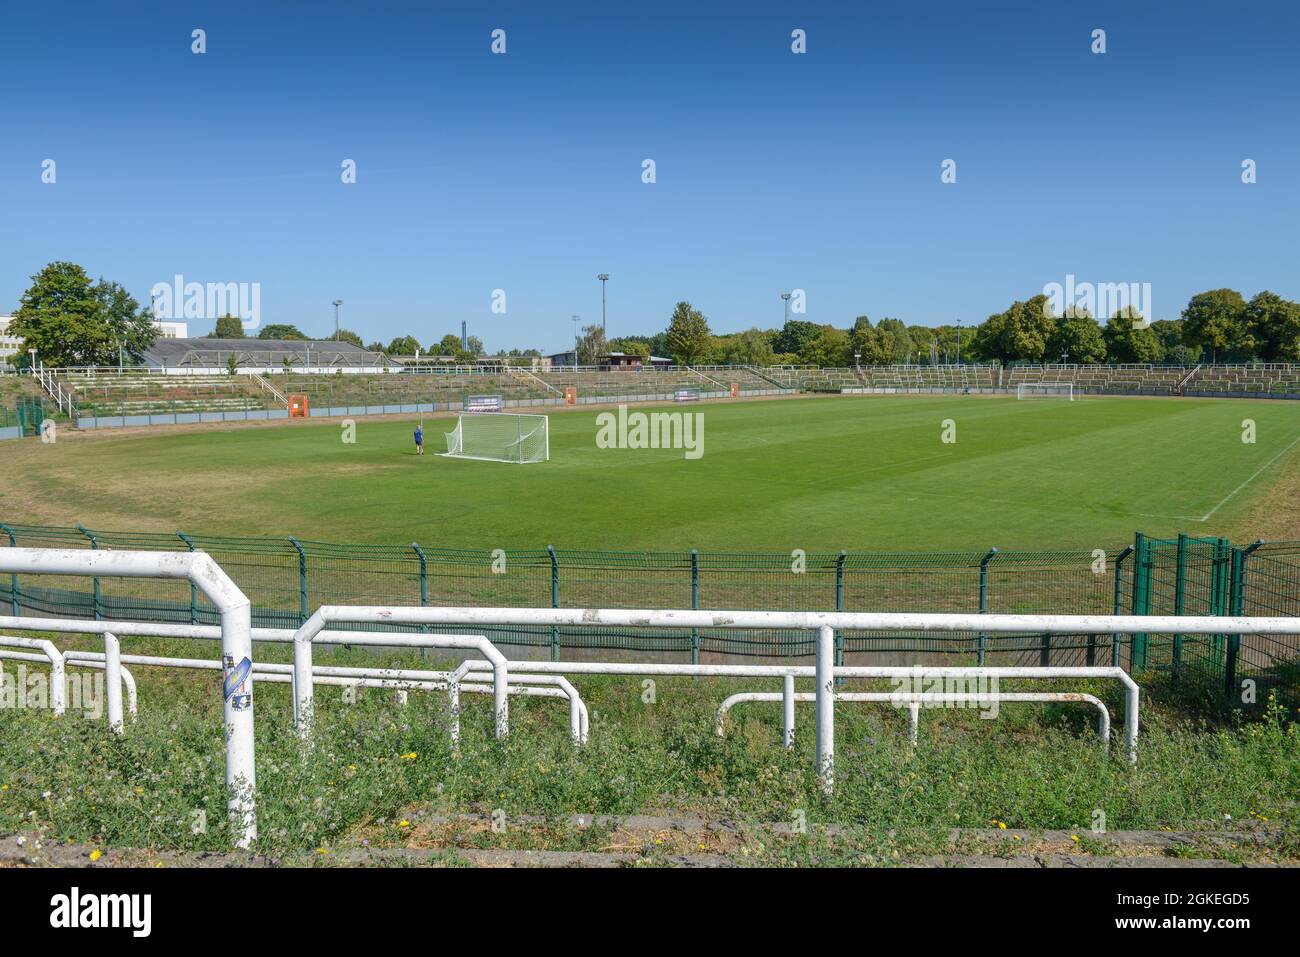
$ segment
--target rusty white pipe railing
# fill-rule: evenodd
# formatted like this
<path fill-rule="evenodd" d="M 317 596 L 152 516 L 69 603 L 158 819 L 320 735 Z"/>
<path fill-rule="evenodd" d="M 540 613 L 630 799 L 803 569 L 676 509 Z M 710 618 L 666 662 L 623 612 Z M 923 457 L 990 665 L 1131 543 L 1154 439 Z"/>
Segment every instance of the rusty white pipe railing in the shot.
<path fill-rule="evenodd" d="M 559 688 L 569 700 L 571 736 L 576 744 L 586 744 L 589 736 L 589 713 L 587 707 L 578 690 L 565 676 L 558 674 L 522 674 L 512 669 L 509 679 L 511 684 L 553 685 Z M 491 670 L 490 662 L 468 659 L 453 672 L 454 680 L 459 681 L 472 671 L 480 671 Z M 520 662 L 518 667 L 525 667 L 528 663 Z"/>
<path fill-rule="evenodd" d="M 996 633 L 1097 634 L 1300 634 L 1300 619 L 1281 617 L 1069 615 L 1039 615 L 924 613 L 785 612 L 728 610 L 458 608 L 423 607 L 416 609 L 387 609 L 388 614 L 400 613 L 404 616 L 379 619 L 449 625 L 533 625 L 595 627 L 762 628 L 816 631 L 817 726 L 816 769 L 824 793 L 832 793 L 834 778 L 834 676 L 875 669 L 834 668 L 834 629 L 881 631 L 958 631 Z M 1119 669 L 952 669 L 965 677 L 1111 677 L 1127 684 L 1126 734 L 1130 760 L 1136 760 L 1137 726 L 1136 721 L 1137 685 Z M 926 669 L 925 674 L 942 673 L 944 669 Z M 340 620 L 346 620 L 347 608 L 342 608 Z"/>
<path fill-rule="evenodd" d="M 136 682 L 133 673 L 123 666 L 120 670 L 121 683 L 125 691 L 126 709 L 131 718 L 138 714 L 138 699 Z M 95 670 L 106 670 L 102 655 L 97 659 L 83 656 L 100 654 L 92 652 L 63 652 L 65 666 L 80 667 Z M 49 664 L 49 659 L 47 655 L 7 650 L 0 647 L 0 659 Z"/>
<path fill-rule="evenodd" d="M 115 621 L 92 621 L 71 619 L 0 616 L 0 627 L 14 627 L 26 630 L 89 634 L 112 633 L 119 636 L 212 639 L 221 638 L 221 630 L 214 626 Z M 484 654 L 501 676 L 493 680 L 504 688 L 508 672 L 508 660 L 483 636 L 367 632 L 343 630 L 319 631 L 311 640 L 326 644 L 341 644 L 389 647 L 428 647 L 478 651 Z M 294 644 L 297 635 L 303 630 L 255 628 L 249 630 L 253 640 Z M 508 728 L 508 709 L 503 705 L 496 708 L 496 731 L 500 738 Z M 294 719 L 301 735 L 309 735 L 309 724 L 302 721 L 300 713 L 300 695 L 294 694 Z M 305 656 L 310 667 L 310 640 L 305 651 L 295 647 L 295 663 Z M 505 698 L 502 691 L 498 704 Z M 348 609 L 351 614 L 358 609 Z"/>
<path fill-rule="evenodd" d="M 42 653 L 43 659 L 49 663 L 51 671 L 49 697 L 51 712 L 57 716 L 64 715 L 66 708 L 66 688 L 64 658 L 62 654 L 53 643 L 47 640 L 12 636 L 0 636 L 0 647 L 37 649 Z"/>
<path fill-rule="evenodd" d="M 49 549 L 0 547 L 0 573 L 177 579 L 189 580 L 215 606 L 220 615 L 223 670 L 223 719 L 225 743 L 228 807 L 236 847 L 247 847 L 258 837 L 254 797 L 256 785 L 251 668 L 252 656 L 250 602 L 227 575 L 205 552 L 169 552 L 86 549 Z M 19 618 L 17 627 L 28 627 Z"/>
<path fill-rule="evenodd" d="M 310 736 L 313 700 L 312 675 L 312 645 L 328 622 L 407 624 L 421 624 L 435 621 L 428 613 L 439 610 L 419 607 L 351 606 L 326 606 L 317 609 L 293 635 L 296 712 L 296 721 L 300 736 L 307 740 Z M 477 635 L 419 635 L 399 634 L 385 634 L 383 644 L 392 646 L 435 647 L 477 651 L 492 663 L 496 690 L 494 697 L 495 732 L 498 739 L 508 735 L 508 661 L 485 636 Z M 327 640 L 337 640 L 333 633 L 327 633 Z"/>
<path fill-rule="evenodd" d="M 1111 725 L 1109 711 L 1103 702 L 1093 695 L 1077 692 L 959 692 L 903 693 L 895 692 L 840 692 L 835 694 L 836 702 L 887 702 L 897 706 L 906 705 L 909 710 L 909 738 L 912 744 L 917 743 L 920 707 L 925 704 L 973 703 L 982 704 L 993 702 L 1084 703 L 1096 708 L 1098 715 L 1097 735 L 1105 748 L 1109 746 Z M 740 692 L 726 698 L 717 711 L 715 729 L 719 737 L 725 736 L 725 725 L 728 712 L 738 704 L 749 702 L 782 702 L 792 716 L 794 703 L 815 701 L 815 693 L 784 692 Z M 789 748 L 794 724 L 791 715 L 786 725 L 784 737 Z"/>
<path fill-rule="evenodd" d="M 368 687 L 392 689 L 402 692 L 409 690 L 450 691 L 453 682 L 459 683 L 466 670 L 463 666 L 455 672 L 317 665 L 313 667 L 315 684 L 349 687 Z M 567 699 L 569 703 L 570 733 L 575 743 L 584 743 L 587 739 L 589 723 L 588 711 L 576 689 L 563 676 L 511 674 L 507 694 Z M 120 656 L 121 661 L 138 666 L 204 670 L 219 670 L 222 664 L 216 660 L 127 654 Z M 294 683 L 294 665 L 259 661 L 253 665 L 253 673 L 273 683 Z M 64 657 L 104 662 L 103 652 L 67 652 Z M 492 684 L 458 684 L 457 690 L 475 693 L 491 692 Z M 459 729 L 458 701 L 453 716 L 452 741 L 457 740 Z M 553 692 L 536 693 L 525 685 L 551 685 Z"/>
<path fill-rule="evenodd" d="M 110 731 L 117 734 L 123 733 L 124 727 L 120 649 L 116 637 L 108 632 L 103 632 L 105 653 L 94 660 L 100 661 L 105 672 L 106 709 Z M 41 644 L 50 646 L 44 649 L 49 660 L 54 663 L 53 655 L 58 655 L 61 660 L 51 671 L 51 707 L 55 714 L 63 714 L 66 707 L 66 686 L 63 663 L 72 659 L 74 653 L 60 652 L 49 642 L 3 635 L 0 639 L 0 646 L 19 647 L 32 647 Z"/>
<path fill-rule="evenodd" d="M 732 677 L 817 674 L 823 707 L 818 712 L 817 769 L 826 793 L 833 788 L 833 681 L 826 676 L 833 670 L 837 676 L 890 677 L 917 669 L 833 668 L 833 629 L 874 630 L 918 630 L 1066 634 L 1127 634 L 1137 632 L 1163 634 L 1300 634 L 1300 619 L 1279 617 L 1195 616 L 1017 615 L 984 614 L 712 611 L 688 610 L 464 608 L 366 609 L 379 621 L 460 625 L 561 625 L 601 627 L 767 628 L 816 630 L 819 668 L 777 666 L 671 665 L 590 666 L 586 673 L 715 675 Z M 1002 669 L 921 668 L 924 675 L 950 674 L 962 677 L 1103 677 L 1122 681 L 1127 691 L 1126 732 L 1130 760 L 1136 760 L 1138 687 L 1119 669 L 1006 668 Z M 380 645 L 397 643 L 397 636 L 366 633 L 367 640 L 354 642 L 343 632 L 328 632 L 332 640 Z M 573 663 L 530 662 L 529 670 L 540 673 L 561 670 L 569 674 L 585 673 Z M 161 626 L 138 625 L 133 634 L 176 634 Z M 341 607 L 339 620 L 348 620 L 348 608 Z M 212 637 L 191 626 L 197 633 L 181 636 Z M 263 631 L 267 640 L 277 640 L 271 633 Z M 0 616 L 0 626 L 10 623 Z M 117 626 L 115 633 L 129 633 Z"/>
<path fill-rule="evenodd" d="M 120 636 L 198 639 L 219 639 L 221 634 L 219 627 L 165 623 L 79 620 L 75 619 L 0 616 L 0 627 L 9 626 L 30 630 L 103 635 L 110 632 Z M 477 636 L 385 633 L 338 630 L 321 631 L 316 641 L 320 643 L 378 646 L 463 647 L 465 638 Z M 562 676 L 546 676 L 546 683 L 554 684 L 566 692 L 572 709 L 578 709 L 580 723 L 579 742 L 587 741 L 590 714 L 578 691 Z M 253 641 L 291 643 L 296 633 L 295 629 L 251 628 Z M 361 669 L 373 675 L 430 674 L 399 669 Z M 748 666 L 741 666 L 745 676 L 764 676 L 773 673 L 762 665 L 754 672 Z M 329 666 L 312 666 L 316 675 L 330 674 Z M 126 656 L 126 660 L 146 665 L 145 656 Z M 496 666 L 490 661 L 476 663 L 494 671 Z M 264 673 L 260 665 L 255 665 L 254 670 Z M 471 650 L 479 650 L 476 639 Z M 531 675 L 530 679 L 541 679 L 541 675 Z M 774 673 L 781 674 L 784 669 L 777 668 Z M 339 673 L 353 673 L 346 668 Z M 513 670 L 509 680 L 515 681 Z"/>

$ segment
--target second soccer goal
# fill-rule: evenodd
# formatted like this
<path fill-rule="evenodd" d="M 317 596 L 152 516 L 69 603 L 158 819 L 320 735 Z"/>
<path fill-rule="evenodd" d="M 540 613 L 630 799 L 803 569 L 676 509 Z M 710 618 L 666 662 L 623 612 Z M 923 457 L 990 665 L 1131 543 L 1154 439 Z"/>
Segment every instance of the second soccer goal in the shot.
<path fill-rule="evenodd" d="M 1040 383 L 1021 383 L 1017 385 L 1017 399 L 1021 400 L 1034 398 L 1049 397 L 1065 398 L 1070 401 L 1074 400 L 1073 384 L 1069 382 L 1044 382 Z"/>
<path fill-rule="evenodd" d="M 544 415 L 485 412 L 467 412 L 459 415 L 455 429 L 446 433 L 447 449 L 445 456 L 490 461 L 517 463 L 542 462 L 549 460 L 549 442 L 548 417 Z"/>

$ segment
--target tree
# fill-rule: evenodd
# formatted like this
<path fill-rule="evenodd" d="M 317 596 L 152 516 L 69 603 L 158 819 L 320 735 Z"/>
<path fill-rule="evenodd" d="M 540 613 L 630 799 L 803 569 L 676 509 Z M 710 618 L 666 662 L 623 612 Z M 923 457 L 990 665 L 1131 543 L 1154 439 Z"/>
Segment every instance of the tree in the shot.
<path fill-rule="evenodd" d="M 384 351 L 389 355 L 397 355 L 412 356 L 423 350 L 418 340 L 411 336 L 400 336 L 393 339 Z M 431 349 L 426 353 L 433 353 Z"/>
<path fill-rule="evenodd" d="M 857 316 L 849 335 L 849 353 L 861 358 L 854 361 L 868 365 L 883 365 L 892 361 L 893 349 L 892 340 L 882 335 L 872 325 L 868 315 Z"/>
<path fill-rule="evenodd" d="M 727 338 L 719 346 L 718 350 L 721 362 L 729 364 L 763 366 L 772 365 L 776 359 L 772 344 L 773 333 L 753 328 Z"/>
<path fill-rule="evenodd" d="M 475 336 L 471 335 L 467 337 L 467 350 L 475 356 L 484 355 L 484 348 L 482 340 Z"/>
<path fill-rule="evenodd" d="M 232 352 L 227 359 L 227 371 L 232 376 L 236 374 L 238 367 L 238 360 L 235 354 Z"/>
<path fill-rule="evenodd" d="M 913 351 L 912 339 L 905 324 L 899 319 L 886 317 L 881 319 L 877 324 L 876 330 L 887 356 L 886 362 L 892 364 L 904 364 L 908 362 Z"/>
<path fill-rule="evenodd" d="M 820 336 L 820 327 L 812 322 L 791 319 L 786 321 L 781 330 L 775 334 L 772 343 L 773 352 L 800 355 Z"/>
<path fill-rule="evenodd" d="M 583 365 L 596 365 L 600 364 L 601 357 L 606 355 L 609 351 L 605 338 L 604 330 L 598 323 L 582 327 L 582 334 L 577 344 L 578 364 Z"/>
<path fill-rule="evenodd" d="M 919 363 L 923 356 L 928 363 L 936 360 L 938 351 L 937 338 L 933 329 L 929 327 L 919 325 L 907 326 L 907 332 L 911 341 L 911 349 Z"/>
<path fill-rule="evenodd" d="M 1120 310 L 1108 321 L 1103 334 L 1109 359 L 1118 363 L 1152 363 L 1160 361 L 1164 352 L 1153 329 L 1143 323 L 1141 315 L 1135 307 L 1128 306 Z"/>
<path fill-rule="evenodd" d="M 437 345 L 431 345 L 428 351 L 431 354 L 454 356 L 460 352 L 460 338 L 452 333 L 444 335 Z"/>
<path fill-rule="evenodd" d="M 818 336 L 805 345 L 799 356 L 801 363 L 823 367 L 836 367 L 845 365 L 850 341 L 849 334 L 846 330 L 837 329 L 830 325 L 818 326 Z"/>
<path fill-rule="evenodd" d="M 129 353 L 139 353 L 151 345 L 157 334 L 150 315 L 118 283 L 101 280 L 92 284 L 82 266 L 66 262 L 53 262 L 32 278 L 33 284 L 24 294 L 8 330 L 8 334 L 23 338 L 22 350 L 35 348 L 41 362 L 51 366 L 94 365 L 116 362 L 120 348 Z"/>
<path fill-rule="evenodd" d="M 1262 291 L 1251 299 L 1246 308 L 1246 325 L 1257 346 L 1260 358 L 1267 362 L 1288 362 L 1300 359 L 1300 305 L 1267 291 Z"/>
<path fill-rule="evenodd" d="M 954 325 L 942 325 L 934 329 L 941 363 L 951 363 L 974 360 L 978 356 L 973 349 L 975 329 L 961 328 Z"/>
<path fill-rule="evenodd" d="M 1246 305 L 1241 295 L 1234 290 L 1222 288 L 1193 295 L 1183 313 L 1185 339 L 1189 345 L 1198 345 L 1211 351 L 1212 361 L 1217 362 L 1221 354 L 1254 354 L 1254 338 L 1247 332 L 1246 317 Z"/>
<path fill-rule="evenodd" d="M 1047 345 L 1046 355 L 1049 361 L 1054 361 L 1064 354 L 1068 355 L 1067 361 L 1083 364 L 1103 363 L 1107 356 L 1107 344 L 1100 326 L 1086 309 L 1073 307 L 1067 309 L 1065 316 L 1058 320 Z"/>
<path fill-rule="evenodd" d="M 214 331 L 210 334 L 208 338 L 230 339 L 245 338 L 245 334 L 242 321 L 237 317 L 225 314 L 217 319 Z"/>
<path fill-rule="evenodd" d="M 1004 363 L 1021 360 L 1042 361 L 1047 351 L 1048 341 L 1056 329 L 1056 320 L 1048 304 L 1046 295 L 1039 294 L 1026 301 L 1017 301 L 1005 312 L 992 315 L 976 329 L 971 346 L 974 354 L 982 358 L 997 360 Z"/>
<path fill-rule="evenodd" d="M 337 337 L 338 341 L 350 343 L 358 347 L 363 347 L 363 342 L 360 335 L 350 330 L 342 328 L 338 330 Z"/>
<path fill-rule="evenodd" d="M 1200 361 L 1202 351 L 1200 346 L 1191 346 L 1184 342 L 1183 320 L 1158 320 L 1150 323 L 1150 328 L 1160 345 L 1161 350 L 1160 361 L 1185 365 L 1194 364 Z"/>
<path fill-rule="evenodd" d="M 365 347 L 367 351 L 378 353 L 384 353 L 388 351 L 382 342 L 372 342 Z"/>
<path fill-rule="evenodd" d="M 672 315 L 667 332 L 667 345 L 675 362 L 680 365 L 689 365 L 698 361 L 709 353 L 710 341 L 710 333 L 706 317 L 687 302 L 682 300 L 676 306 Z"/>
<path fill-rule="evenodd" d="M 268 324 L 259 331 L 258 338 L 264 340 L 308 340 L 307 336 L 300 331 L 294 324 Z"/>

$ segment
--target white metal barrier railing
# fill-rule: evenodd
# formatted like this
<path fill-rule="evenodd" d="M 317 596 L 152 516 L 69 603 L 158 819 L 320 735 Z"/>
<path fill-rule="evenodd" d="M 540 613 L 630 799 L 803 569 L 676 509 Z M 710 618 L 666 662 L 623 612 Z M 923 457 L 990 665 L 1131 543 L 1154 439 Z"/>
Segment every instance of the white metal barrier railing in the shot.
<path fill-rule="evenodd" d="M 74 655 L 90 660 L 125 662 L 145 666 L 220 669 L 222 663 L 207 659 L 190 659 L 120 654 L 117 635 L 204 639 L 220 639 L 222 630 L 215 626 L 0 616 L 0 626 L 29 630 L 103 635 L 108 653 L 64 652 L 64 660 Z M 466 661 L 455 670 L 443 672 L 403 669 L 313 665 L 314 683 L 390 688 L 395 689 L 448 690 L 453 701 L 452 741 L 459 739 L 458 690 L 497 695 L 497 665 L 490 661 Z M 511 670 L 503 694 L 564 698 L 569 702 L 571 735 L 575 743 L 585 744 L 589 735 L 589 711 L 578 690 L 563 675 L 521 674 Z M 409 646 L 480 650 L 486 640 L 480 636 L 426 634 L 404 635 L 371 632 L 329 631 L 321 639 L 327 642 L 377 646 Z M 252 673 L 275 683 L 295 683 L 293 665 L 258 662 L 250 664 Z M 290 644 L 295 633 L 292 629 L 256 629 L 250 629 L 253 640 Z M 492 684 L 469 687 L 461 684 L 472 664 L 494 671 Z M 18 647 L 48 647 L 45 659 L 63 666 L 54 644 L 37 639 L 13 638 Z M 555 693 L 535 694 L 524 687 L 537 685 L 550 686 Z M 502 737 L 501 710 L 497 708 L 496 732 Z M 280 682 L 275 675 L 289 675 L 290 681 Z M 294 721 L 299 722 L 296 693 Z M 487 643 L 488 648 L 504 661 L 494 647 Z M 426 683 L 441 682 L 435 689 Z M 110 723 L 114 722 L 110 701 Z M 337 676 L 341 681 L 323 680 Z"/>
<path fill-rule="evenodd" d="M 583 627 L 652 627 L 807 630 L 816 632 L 816 768 L 824 793 L 834 791 L 834 682 L 836 677 L 890 677 L 917 673 L 917 667 L 835 667 L 834 630 L 893 631 L 955 631 L 997 633 L 1070 634 L 1300 634 L 1300 619 L 1283 617 L 1060 615 L 917 613 L 789 612 L 729 610 L 455 608 L 322 606 L 295 634 L 295 655 L 302 649 L 309 672 L 311 642 L 328 621 L 386 621 L 394 623 L 478 626 L 493 625 L 534 625 Z M 969 678 L 1106 678 L 1119 681 L 1126 689 L 1125 738 L 1130 761 L 1136 761 L 1139 686 L 1120 668 L 1005 668 L 925 667 L 920 671 L 927 676 Z M 731 666 L 696 665 L 681 674 L 726 675 Z M 309 674 L 299 685 L 299 695 L 308 695 Z M 777 669 L 776 674 L 797 673 L 794 669 Z M 567 662 L 560 670 L 577 674 Z M 350 617 L 362 612 L 366 618 Z"/>
<path fill-rule="evenodd" d="M 476 651 L 488 658 L 494 677 L 492 688 L 497 736 L 508 733 L 509 664 L 485 636 L 323 631 L 329 622 L 364 622 L 393 624 L 492 625 L 538 625 L 588 627 L 651 627 L 809 630 L 817 633 L 815 666 L 631 665 L 567 662 L 529 662 L 528 670 L 540 673 L 668 674 L 729 676 L 814 675 L 817 710 L 816 769 L 824 791 L 830 794 L 834 781 L 834 684 L 836 677 L 893 677 L 919 674 L 929 677 L 980 678 L 1105 678 L 1119 681 L 1126 690 L 1125 739 L 1130 760 L 1136 760 L 1139 688 L 1121 668 L 993 668 L 897 666 L 867 667 L 834 666 L 834 630 L 1081 634 L 1300 634 L 1300 619 L 1275 617 L 1040 615 L 584 609 L 458 608 L 361 606 L 322 606 L 293 635 L 296 715 L 301 733 L 309 734 L 315 681 L 310 652 L 314 641 L 385 646 L 442 647 Z M 0 617 L 0 627 L 106 634 L 214 638 L 219 630 L 206 626 Z M 0 549 L 0 570 L 66 574 L 123 574 L 150 575 L 150 571 L 117 571 L 85 561 L 92 556 L 128 557 L 199 558 L 216 568 L 204 553 L 56 552 L 64 558 L 51 562 L 15 563 L 10 556 L 34 549 Z M 211 582 L 223 614 L 223 665 L 230 688 L 227 646 L 251 648 L 252 630 L 239 631 L 239 606 Z M 237 833 L 245 844 L 256 835 L 250 796 L 247 804 L 231 804 L 248 810 Z M 283 641 L 287 630 L 259 629 L 258 638 Z M 164 577 L 186 577 L 197 573 L 176 565 Z M 251 702 L 247 756 L 251 764 Z M 253 673 L 250 658 L 242 679 Z M 485 665 L 470 663 L 467 674 Z M 246 599 L 242 619 L 247 623 Z"/>
<path fill-rule="evenodd" d="M 909 707 L 909 739 L 914 746 L 918 741 L 919 713 L 923 704 L 949 705 L 960 703 L 983 705 L 993 702 L 1080 703 L 1088 704 L 1098 711 L 1098 737 L 1106 749 L 1110 740 L 1110 714 L 1105 704 L 1095 696 L 1079 692 L 955 692 L 903 693 L 895 692 L 835 692 L 836 702 L 880 702 Z M 792 686 L 780 692 L 742 692 L 731 695 L 722 702 L 716 714 L 715 729 L 719 737 L 725 736 L 726 718 L 733 707 L 746 702 L 782 702 L 784 714 L 783 743 L 788 748 L 794 745 L 794 703 L 816 701 L 815 693 L 793 692 Z"/>
<path fill-rule="evenodd" d="M 223 717 L 229 814 L 238 847 L 248 847 L 257 837 L 254 797 L 256 782 L 253 726 L 251 614 L 251 603 L 219 566 L 205 552 L 178 552 L 52 549 L 0 547 L 0 572 L 76 576 L 187 579 L 214 605 L 220 615 L 223 671 Z M 110 676 L 105 683 L 112 689 L 118 680 Z"/>

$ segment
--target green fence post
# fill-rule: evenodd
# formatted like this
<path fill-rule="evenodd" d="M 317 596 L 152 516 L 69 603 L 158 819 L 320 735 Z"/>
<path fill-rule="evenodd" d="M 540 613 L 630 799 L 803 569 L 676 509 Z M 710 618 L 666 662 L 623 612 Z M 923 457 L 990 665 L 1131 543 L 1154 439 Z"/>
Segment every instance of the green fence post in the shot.
<path fill-rule="evenodd" d="M 1133 546 L 1126 546 L 1115 559 L 1114 577 L 1113 614 L 1117 616 L 1122 615 L 1122 572 L 1124 560 L 1134 552 Z M 1120 667 L 1121 654 L 1120 650 L 1121 636 L 1117 633 L 1112 636 L 1111 663 L 1112 667 Z"/>
<path fill-rule="evenodd" d="M 1264 544 L 1264 540 L 1258 540 L 1243 549 L 1233 549 L 1232 578 L 1230 604 L 1232 615 L 1245 616 L 1245 591 L 1247 558 Z M 1225 669 L 1224 695 L 1226 700 L 1231 700 L 1237 693 L 1236 680 L 1241 638 L 1240 634 L 1228 635 Z"/>
<path fill-rule="evenodd" d="M 987 613 L 988 607 L 988 565 L 999 550 L 993 546 L 982 559 L 979 568 L 979 614 Z M 986 655 L 986 647 L 987 635 L 982 632 L 978 635 L 977 644 L 977 664 L 984 667 Z"/>
<path fill-rule="evenodd" d="M 1176 571 L 1174 605 L 1174 616 L 1183 616 L 1185 607 L 1188 536 L 1180 532 L 1177 537 L 1176 556 Z M 1181 660 L 1183 638 L 1182 634 L 1174 634 L 1172 643 L 1170 674 L 1172 678 L 1176 679 Z"/>
<path fill-rule="evenodd" d="M 553 546 L 548 544 L 547 549 L 551 565 L 551 596 L 552 608 L 559 608 L 559 568 L 557 555 Z M 551 660 L 557 662 L 560 658 L 559 626 L 553 625 L 551 631 Z"/>
<path fill-rule="evenodd" d="M 191 581 L 190 588 L 190 623 L 193 625 L 198 623 L 197 604 L 197 586 Z M 178 529 L 175 534 L 187 545 L 189 552 L 194 552 L 196 549 L 192 540 L 184 533 Z"/>
<path fill-rule="evenodd" d="M 1220 537 L 1213 542 L 1211 588 L 1211 609 L 1210 614 L 1218 616 L 1230 615 L 1231 567 L 1231 546 L 1227 539 Z M 1222 668 L 1225 664 L 1224 657 L 1225 634 L 1215 634 L 1208 637 L 1210 658 L 1216 667 Z"/>
<path fill-rule="evenodd" d="M 699 609 L 699 580 L 698 553 L 696 549 L 691 549 L 691 609 Z M 692 664 L 700 664 L 700 636 L 698 628 L 693 628 L 691 636 L 692 648 Z"/>
<path fill-rule="evenodd" d="M 308 581 L 307 576 L 307 560 L 304 548 L 296 538 L 289 536 L 288 540 L 298 552 L 299 560 L 300 625 L 305 623 L 309 615 Z"/>
<path fill-rule="evenodd" d="M 11 612 L 14 617 L 20 616 L 19 585 L 18 576 L 15 572 L 11 577 Z M 0 530 L 2 530 L 8 535 L 10 547 L 17 547 L 16 536 L 12 529 L 7 525 L 0 523 Z"/>
<path fill-rule="evenodd" d="M 846 550 L 841 550 L 836 561 L 835 606 L 837 612 L 843 611 L 844 583 L 844 567 L 846 559 Z M 835 666 L 844 666 L 844 638 L 837 628 L 834 633 L 835 637 Z M 842 681 L 845 679 L 837 679 L 837 683 Z"/>
<path fill-rule="evenodd" d="M 424 608 L 427 604 L 427 561 L 425 553 L 417 543 L 413 541 L 411 547 L 419 559 L 420 569 L 419 586 L 420 592 L 420 605 Z M 428 648 L 421 646 L 420 655 L 423 660 L 428 657 Z M 419 631 L 427 633 L 428 625 L 422 624 Z"/>
<path fill-rule="evenodd" d="M 93 615 L 95 620 L 102 620 L 102 600 L 100 579 L 96 576 L 93 580 Z M 77 523 L 76 528 L 90 540 L 92 550 L 98 550 L 98 544 L 96 536 L 81 524 Z"/>
<path fill-rule="evenodd" d="M 1152 568 L 1150 546 L 1143 533 L 1137 531 L 1135 535 L 1134 552 L 1134 577 L 1132 589 L 1132 615 L 1150 615 L 1150 580 Z M 1131 635 L 1130 652 L 1130 671 L 1144 669 L 1148 662 L 1148 633 L 1141 632 Z"/>

